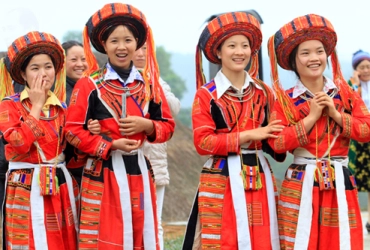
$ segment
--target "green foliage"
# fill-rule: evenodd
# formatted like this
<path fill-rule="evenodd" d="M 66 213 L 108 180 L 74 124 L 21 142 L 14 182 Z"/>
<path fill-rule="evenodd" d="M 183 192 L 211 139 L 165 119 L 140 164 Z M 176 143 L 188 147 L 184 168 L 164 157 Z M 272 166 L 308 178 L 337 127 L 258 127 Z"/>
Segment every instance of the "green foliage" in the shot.
<path fill-rule="evenodd" d="M 164 249 L 167 250 L 177 250 L 182 248 L 182 245 L 184 237 L 177 237 L 179 238 L 172 239 L 168 239 L 164 241 Z"/>
<path fill-rule="evenodd" d="M 192 123 L 191 116 L 192 108 L 190 107 L 188 108 L 181 108 L 177 116 L 176 115 L 176 119 L 186 126 L 190 128 L 192 127 Z"/>
<path fill-rule="evenodd" d="M 66 32 L 62 39 L 62 42 L 65 42 L 70 40 L 74 40 L 79 42 L 82 43 L 82 31 L 76 30 L 71 30 L 67 32 Z"/>
<path fill-rule="evenodd" d="M 171 54 L 165 50 L 163 46 L 158 46 L 156 49 L 156 54 L 158 63 L 160 70 L 160 74 L 163 79 L 170 85 L 171 89 L 171 90 L 177 98 L 181 99 L 186 90 L 186 87 L 185 80 L 183 79 L 175 73 L 171 67 Z"/>

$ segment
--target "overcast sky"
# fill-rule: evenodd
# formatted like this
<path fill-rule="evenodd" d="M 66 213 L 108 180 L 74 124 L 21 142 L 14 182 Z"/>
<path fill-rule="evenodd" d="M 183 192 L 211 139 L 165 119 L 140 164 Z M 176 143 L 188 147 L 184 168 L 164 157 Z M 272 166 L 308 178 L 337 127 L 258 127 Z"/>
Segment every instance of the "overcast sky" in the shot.
<path fill-rule="evenodd" d="M 313 13 L 325 16 L 333 23 L 338 35 L 338 50 L 340 59 L 351 59 L 352 53 L 359 49 L 370 51 L 370 12 L 365 0 L 308 0 L 304 1 L 298 0 L 258 0 L 252 1 L 230 0 L 129 0 L 125 3 L 132 4 L 144 13 L 153 30 L 155 40 L 157 45 L 163 45 L 169 52 L 190 53 L 195 53 L 195 48 L 205 20 L 211 15 L 224 12 L 253 9 L 257 11 L 262 18 L 263 48 L 266 52 L 267 39 L 283 25 L 298 16 Z M 41 31 L 49 32 L 61 39 L 68 30 L 82 30 L 88 18 L 105 4 L 112 2 L 105 0 L 65 0 L 61 1 L 49 0 L 14 0 L 12 1 L 2 1 L 0 12 L 0 29 L 2 33 L 0 37 L 0 50 L 4 51 L 14 39 L 30 30 L 22 30 L 22 20 L 11 10 L 23 8 L 27 9 L 35 15 L 37 20 L 33 21 L 25 16 L 29 25 L 37 28 Z M 12 18 L 8 17 L 11 12 Z"/>

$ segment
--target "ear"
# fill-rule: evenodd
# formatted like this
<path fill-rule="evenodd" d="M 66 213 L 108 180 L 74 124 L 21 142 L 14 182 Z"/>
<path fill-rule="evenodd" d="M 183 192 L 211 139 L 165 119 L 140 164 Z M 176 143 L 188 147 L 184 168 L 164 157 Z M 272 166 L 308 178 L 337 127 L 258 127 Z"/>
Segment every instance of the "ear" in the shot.
<path fill-rule="evenodd" d="M 21 75 L 25 82 L 27 82 L 26 77 L 26 76 L 25 72 L 21 71 Z"/>
<path fill-rule="evenodd" d="M 217 50 L 217 58 L 220 59 L 221 59 L 221 54 L 220 50 Z"/>
<path fill-rule="evenodd" d="M 104 48 L 105 52 L 107 51 L 106 42 L 107 41 L 102 41 L 102 44 Z"/>

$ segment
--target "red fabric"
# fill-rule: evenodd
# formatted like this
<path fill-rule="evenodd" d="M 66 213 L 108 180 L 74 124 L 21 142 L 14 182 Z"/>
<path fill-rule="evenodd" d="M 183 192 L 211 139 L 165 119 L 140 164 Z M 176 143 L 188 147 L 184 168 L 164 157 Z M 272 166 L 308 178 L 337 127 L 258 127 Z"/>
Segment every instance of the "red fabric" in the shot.
<path fill-rule="evenodd" d="M 370 116 L 364 103 L 357 93 L 355 93 L 355 98 L 353 98 L 353 106 L 350 115 L 344 112 L 342 101 L 338 98 L 334 98 L 334 104 L 342 115 L 343 119 L 343 128 L 336 126 L 334 121 L 330 120 L 330 142 L 333 142 L 335 132 L 340 134 L 336 140 L 330 151 L 330 156 L 347 156 L 348 153 L 350 138 L 360 142 L 367 142 L 369 139 Z M 281 124 L 285 126 L 282 132 L 277 135 L 280 136 L 276 139 L 269 139 L 268 141 L 270 145 L 276 152 L 280 153 L 288 151 L 292 152 L 298 147 L 302 147 L 309 151 L 312 155 L 316 155 L 316 131 L 314 126 L 311 131 L 304 131 L 304 126 L 298 124 L 294 126 L 289 124 L 285 116 L 282 108 L 279 102 L 275 102 L 274 107 L 271 113 L 271 120 L 282 120 Z M 319 158 L 324 154 L 328 147 L 328 138 L 326 130 L 327 126 L 327 117 L 323 115 L 316 123 L 318 130 L 319 145 L 318 150 Z M 307 102 L 303 102 L 301 98 L 299 97 L 293 99 L 293 103 L 300 103 L 295 107 L 300 114 L 300 118 L 303 119 L 309 112 L 309 106 Z M 287 90 L 288 95 L 292 94 L 294 88 Z M 335 131 L 333 131 L 334 125 L 335 127 Z"/>

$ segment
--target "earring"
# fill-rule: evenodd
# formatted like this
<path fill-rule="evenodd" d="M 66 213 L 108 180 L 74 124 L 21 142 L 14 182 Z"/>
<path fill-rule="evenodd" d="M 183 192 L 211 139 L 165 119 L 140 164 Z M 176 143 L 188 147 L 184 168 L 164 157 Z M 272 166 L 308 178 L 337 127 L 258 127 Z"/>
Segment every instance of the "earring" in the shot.
<path fill-rule="evenodd" d="M 221 58 L 218 54 L 218 59 L 222 59 Z"/>

